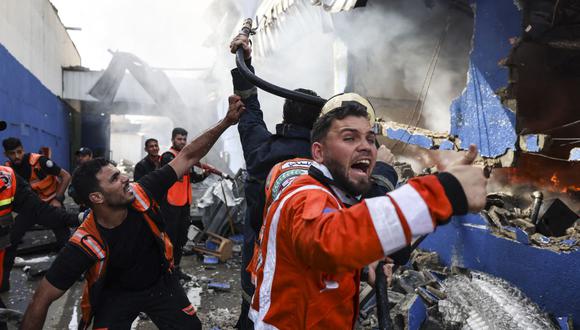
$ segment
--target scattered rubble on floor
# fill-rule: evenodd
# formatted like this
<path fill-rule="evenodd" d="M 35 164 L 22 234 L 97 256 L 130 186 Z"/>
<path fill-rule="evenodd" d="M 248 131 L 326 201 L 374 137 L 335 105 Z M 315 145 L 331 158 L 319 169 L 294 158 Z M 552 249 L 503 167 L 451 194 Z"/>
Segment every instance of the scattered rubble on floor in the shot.
<path fill-rule="evenodd" d="M 557 198 L 543 200 L 541 192 L 532 193 L 530 206 L 526 208 L 521 208 L 519 200 L 513 196 L 505 193 L 494 193 L 488 195 L 486 208 L 480 213 L 487 221 L 494 234 L 516 240 L 521 243 L 539 246 L 556 251 L 572 251 L 580 248 L 580 217 L 561 200 Z"/>
<path fill-rule="evenodd" d="M 393 284 L 388 293 L 391 320 L 395 329 L 561 329 L 554 321 L 518 289 L 506 281 L 484 273 L 458 267 L 444 267 L 439 262 L 437 253 L 417 250 L 413 252 L 409 266 L 402 266 L 393 276 Z M 375 293 L 363 286 L 362 295 L 372 295 L 370 299 L 362 301 L 358 329 L 372 329 L 377 327 L 376 307 L 373 306 Z"/>

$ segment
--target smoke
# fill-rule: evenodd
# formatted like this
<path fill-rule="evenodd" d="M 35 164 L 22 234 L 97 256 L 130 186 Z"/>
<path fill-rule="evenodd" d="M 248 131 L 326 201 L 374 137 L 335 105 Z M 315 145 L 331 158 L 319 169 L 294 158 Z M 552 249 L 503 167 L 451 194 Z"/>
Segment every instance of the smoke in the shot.
<path fill-rule="evenodd" d="M 243 18 L 251 18 L 255 17 L 257 6 L 258 8 L 259 0 L 237 0 L 239 1 L 234 1 L 235 4 L 241 14 L 242 14 Z"/>
<path fill-rule="evenodd" d="M 366 7 L 331 15 L 319 7 L 311 6 L 309 1 L 297 1 L 287 15 L 280 16 L 280 28 L 276 29 L 267 37 L 263 34 L 255 40 L 256 48 L 269 48 L 256 62 L 258 72 L 274 82 L 290 88 L 310 86 L 326 98 L 343 91 L 333 89 L 335 76 L 333 47 L 336 42 L 342 42 L 348 50 L 347 64 L 351 80 L 349 89 L 371 98 L 381 100 L 375 106 L 382 117 L 439 131 L 449 131 L 449 107 L 452 100 L 459 96 L 465 85 L 469 52 L 474 20 L 466 14 L 437 3 L 433 8 L 427 8 L 422 1 L 394 1 L 369 1 Z M 281 101 L 263 97 L 263 103 L 268 108 L 279 109 Z M 418 102 L 423 85 L 430 87 L 426 91 Z M 423 103 L 422 116 L 419 109 Z"/>
<path fill-rule="evenodd" d="M 253 63 L 259 76 L 291 90 L 300 87 L 314 90 L 323 97 L 329 97 L 344 90 L 345 83 L 348 89 L 381 101 L 377 109 L 379 116 L 436 130 L 447 130 L 449 126 L 449 107 L 451 100 L 459 95 L 465 83 L 473 19 L 437 3 L 429 9 L 420 1 L 389 1 L 369 0 L 367 6 L 342 13 L 330 14 L 307 0 L 296 0 L 286 14 L 279 14 L 275 29 L 254 38 L 255 52 Z M 227 96 L 232 93 L 230 69 L 234 67 L 234 57 L 227 48 L 242 18 L 252 16 L 259 1 L 207 1 L 171 0 L 162 2 L 151 0 L 130 1 L 96 0 L 75 1 L 53 0 L 65 25 L 82 27 L 82 32 L 70 32 L 81 54 L 83 65 L 96 70 L 105 68 L 111 59 L 108 49 L 133 53 L 154 68 L 197 68 L 202 70 L 165 71 L 186 106 L 185 110 L 166 107 L 157 110 L 155 115 L 171 117 L 175 126 L 184 126 L 194 136 L 217 121 L 227 111 Z M 231 155 L 230 167 L 234 171 L 243 164 L 237 132 L 234 127 L 225 133 L 209 157 L 216 160 L 224 147 Z M 268 127 L 273 132 L 275 124 L 281 122 L 283 99 L 260 90 L 260 99 Z M 428 77 L 429 66 L 440 39 L 441 49 L 421 116 L 414 109 L 422 86 Z M 145 137 L 170 136 L 170 131 L 146 132 Z M 130 113 L 145 114 L 143 107 L 137 105 Z M 441 36 L 449 19 L 448 32 Z M 339 49 L 348 49 L 348 55 L 341 53 Z M 348 74 L 350 81 L 343 79 Z"/>

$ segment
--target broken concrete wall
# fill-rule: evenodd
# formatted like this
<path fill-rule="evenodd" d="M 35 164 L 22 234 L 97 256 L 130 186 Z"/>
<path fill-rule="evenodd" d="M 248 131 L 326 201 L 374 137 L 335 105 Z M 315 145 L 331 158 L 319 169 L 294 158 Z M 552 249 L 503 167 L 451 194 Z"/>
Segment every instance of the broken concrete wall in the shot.
<path fill-rule="evenodd" d="M 471 144 L 478 145 L 482 156 L 493 157 L 502 155 L 509 149 L 515 150 L 515 146 L 517 139 L 515 128 L 515 114 L 501 103 L 500 99 L 496 94 L 497 90 L 508 85 L 508 71 L 498 65 L 499 61 L 507 56 L 511 50 L 510 38 L 516 37 L 520 35 L 521 14 L 513 1 L 479 1 L 473 0 L 472 4 L 475 14 L 475 21 L 472 51 L 470 55 L 470 60 L 467 85 L 462 95 L 451 104 L 451 128 L 450 133 L 459 137 L 461 141 L 461 147 L 466 148 Z"/>

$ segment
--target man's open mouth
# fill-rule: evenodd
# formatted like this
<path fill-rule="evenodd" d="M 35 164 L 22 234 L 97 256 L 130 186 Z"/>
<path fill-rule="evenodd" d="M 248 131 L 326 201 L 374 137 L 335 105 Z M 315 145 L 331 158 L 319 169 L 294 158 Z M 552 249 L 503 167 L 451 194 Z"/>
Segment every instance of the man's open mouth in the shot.
<path fill-rule="evenodd" d="M 368 159 L 360 159 L 362 160 L 357 160 L 352 166 L 351 164 L 351 168 L 357 172 L 361 172 L 363 174 L 367 174 L 370 166 L 370 160 Z"/>

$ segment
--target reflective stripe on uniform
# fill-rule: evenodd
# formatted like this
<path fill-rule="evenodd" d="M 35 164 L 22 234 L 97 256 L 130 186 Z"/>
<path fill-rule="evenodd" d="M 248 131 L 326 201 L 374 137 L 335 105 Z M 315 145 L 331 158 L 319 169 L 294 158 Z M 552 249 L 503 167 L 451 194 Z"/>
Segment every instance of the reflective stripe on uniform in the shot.
<path fill-rule="evenodd" d="M 341 204 L 331 192 L 326 189 L 316 185 L 305 185 L 291 192 L 282 199 L 276 209 L 269 224 L 266 255 L 264 264 L 262 281 L 259 292 L 259 311 L 254 321 L 255 325 L 255 329 L 277 329 L 271 325 L 263 321 L 270 308 L 272 283 L 274 278 L 274 274 L 276 267 L 276 260 L 277 230 L 281 212 L 286 202 L 292 197 L 298 193 L 308 190 L 317 190 L 325 192 L 335 201 L 338 208 L 341 209 Z M 268 215 L 270 211 L 268 210 Z"/>
<path fill-rule="evenodd" d="M 12 197 L 6 199 L 0 200 L 0 206 L 3 206 L 11 204 L 14 200 L 14 199 L 13 195 Z"/>

